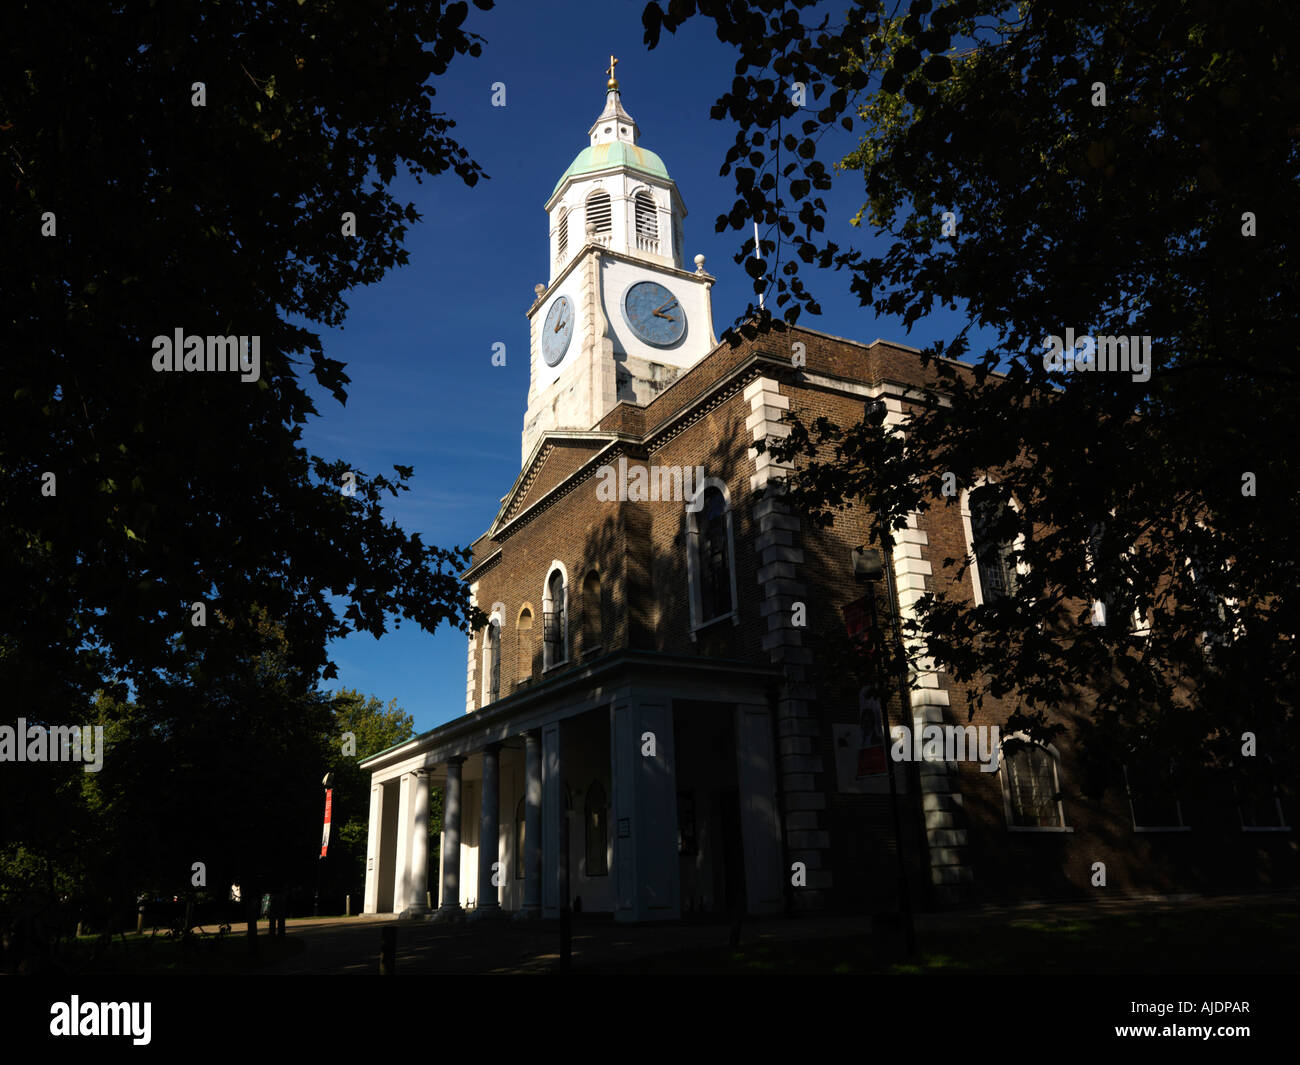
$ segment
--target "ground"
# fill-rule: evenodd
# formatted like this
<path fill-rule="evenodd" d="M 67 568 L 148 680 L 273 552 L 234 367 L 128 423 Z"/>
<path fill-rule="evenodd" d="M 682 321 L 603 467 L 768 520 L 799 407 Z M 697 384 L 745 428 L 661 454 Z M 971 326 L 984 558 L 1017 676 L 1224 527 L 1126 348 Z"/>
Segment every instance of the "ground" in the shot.
<path fill-rule="evenodd" d="M 1300 895 L 1288 893 L 1249 896 L 1124 899 L 1089 903 L 1045 903 L 917 915 L 917 956 L 907 957 L 898 933 L 872 928 L 869 918 L 846 916 L 754 919 L 743 924 L 739 948 L 729 946 L 730 926 L 719 922 L 626 927 L 603 915 L 575 915 L 572 927 L 572 965 L 576 973 L 984 973 L 1294 973 L 1300 970 Z M 250 958 L 241 924 L 222 943 L 203 942 L 183 953 L 176 942 L 131 936 L 81 971 L 262 973 L 269 975 L 378 973 L 382 929 L 397 929 L 397 974 L 549 973 L 559 964 L 559 922 L 463 922 L 452 925 L 397 920 L 393 915 L 289 920 L 286 940 L 271 940 L 259 929 L 257 958 Z"/>

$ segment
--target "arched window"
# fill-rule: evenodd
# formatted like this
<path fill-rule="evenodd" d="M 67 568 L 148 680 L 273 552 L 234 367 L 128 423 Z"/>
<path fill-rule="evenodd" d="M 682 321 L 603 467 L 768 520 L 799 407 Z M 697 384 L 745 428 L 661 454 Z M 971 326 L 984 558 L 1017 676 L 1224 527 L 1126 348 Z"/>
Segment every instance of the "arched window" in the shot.
<path fill-rule="evenodd" d="M 544 669 L 566 662 L 568 656 L 567 633 L 567 609 L 564 571 L 558 567 L 552 570 L 545 587 L 543 607 Z"/>
<path fill-rule="evenodd" d="M 640 190 L 633 196 L 636 245 L 638 249 L 658 253 L 658 231 L 657 208 L 651 193 L 646 190 Z"/>
<path fill-rule="evenodd" d="M 525 878 L 525 837 L 526 819 L 525 802 L 522 797 L 517 804 L 515 815 L 515 830 L 514 834 L 515 846 L 514 862 L 515 872 L 515 879 L 521 880 Z"/>
<path fill-rule="evenodd" d="M 588 227 L 593 227 L 596 234 L 606 234 L 612 232 L 612 215 L 611 200 L 608 193 L 601 191 L 595 191 L 586 199 L 586 223 Z"/>
<path fill-rule="evenodd" d="M 568 239 L 568 208 L 561 210 L 558 222 L 557 233 L 557 264 L 563 264 L 567 257 Z"/>
<path fill-rule="evenodd" d="M 518 676 L 521 681 L 531 679 L 533 665 L 532 658 L 533 653 L 532 646 L 533 613 L 530 605 L 525 605 L 521 608 L 517 621 L 516 629 L 517 633 L 518 668 Z"/>
<path fill-rule="evenodd" d="M 1125 572 L 1126 553 L 1114 532 L 1113 525 L 1103 521 L 1094 523 L 1091 527 L 1087 552 L 1088 574 L 1093 596 L 1092 625 L 1105 626 L 1113 635 L 1125 636 L 1138 628 L 1137 608 L 1131 580 Z"/>
<path fill-rule="evenodd" d="M 1216 649 L 1225 648 L 1244 631 L 1235 609 L 1238 601 L 1227 593 L 1230 588 L 1230 568 L 1218 560 L 1215 545 L 1197 542 L 1189 555 L 1187 568 L 1190 585 L 1189 601 L 1199 618 L 1202 631 L 1202 648 L 1207 657 L 1212 659 Z"/>
<path fill-rule="evenodd" d="M 1002 779 L 1005 811 L 1009 828 L 1062 830 L 1066 828 L 1060 790 L 1059 757 L 1055 750 L 1020 737 L 1022 742 L 1000 752 L 999 774 Z"/>
<path fill-rule="evenodd" d="M 721 490 L 713 485 L 704 490 L 703 504 L 697 518 L 698 569 L 699 579 L 700 621 L 704 623 L 730 613 L 733 608 L 731 570 L 731 544 L 729 514 L 726 498 Z"/>
<path fill-rule="evenodd" d="M 968 499 L 968 517 L 970 528 L 971 548 L 976 560 L 977 601 L 990 604 L 1015 594 L 1017 582 L 1014 558 L 1015 548 L 1015 537 L 1012 531 L 1014 520 L 1008 512 L 1012 507 L 1000 497 L 993 485 L 986 484 L 971 490 Z"/>
<path fill-rule="evenodd" d="M 605 790 L 600 781 L 596 779 L 588 789 L 585 804 L 586 876 L 591 877 L 608 875 L 607 845 L 608 841 L 608 804 Z"/>
<path fill-rule="evenodd" d="M 582 605 L 583 653 L 598 648 L 602 642 L 603 619 L 601 593 L 601 583 L 598 573 L 594 570 L 589 572 L 583 582 Z"/>
<path fill-rule="evenodd" d="M 484 656 L 484 685 L 483 702 L 485 704 L 498 700 L 500 691 L 500 619 L 494 616 L 487 626 L 485 635 Z"/>
<path fill-rule="evenodd" d="M 1172 763 L 1162 769 L 1158 762 L 1153 766 L 1148 759 L 1123 765 L 1123 774 L 1134 830 L 1140 832 L 1152 832 L 1187 831 L 1176 784 L 1176 774 Z"/>
<path fill-rule="evenodd" d="M 1279 788 L 1275 764 L 1271 755 L 1265 754 L 1262 759 L 1250 759 L 1255 763 L 1250 770 L 1235 781 L 1234 786 L 1242 829 L 1247 832 L 1290 831 L 1283 805 L 1281 788 Z"/>

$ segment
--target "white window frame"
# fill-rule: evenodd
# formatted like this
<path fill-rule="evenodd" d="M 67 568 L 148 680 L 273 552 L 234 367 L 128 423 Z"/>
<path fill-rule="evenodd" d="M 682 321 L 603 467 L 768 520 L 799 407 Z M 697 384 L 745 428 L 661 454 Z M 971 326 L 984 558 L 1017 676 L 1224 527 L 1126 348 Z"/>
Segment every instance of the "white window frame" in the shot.
<path fill-rule="evenodd" d="M 570 646 L 568 625 L 569 619 L 569 604 L 571 599 L 570 580 L 564 563 L 554 559 L 546 571 L 546 577 L 543 584 L 542 609 L 543 672 L 568 664 L 570 653 Z M 546 614 L 552 609 L 550 587 L 552 578 L 556 571 L 561 573 L 564 603 L 560 612 L 561 646 L 562 656 L 557 660 L 550 660 L 550 643 L 546 640 L 545 621 Z"/>
<path fill-rule="evenodd" d="M 583 200 L 584 229 L 589 225 L 596 225 L 591 216 L 591 207 L 592 201 L 602 196 L 609 205 L 608 223 L 607 228 L 594 230 L 593 234 L 597 239 L 602 235 L 611 236 L 613 232 L 613 197 L 610 192 L 602 187 L 596 187 L 591 190 Z"/>
<path fill-rule="evenodd" d="M 642 185 L 633 191 L 630 198 L 632 206 L 632 226 L 634 236 L 644 236 L 654 241 L 659 241 L 661 237 L 661 228 L 659 220 L 659 206 L 654 191 L 648 186 Z M 638 208 L 642 201 L 648 202 L 650 209 L 650 220 L 654 231 L 643 234 L 640 228 L 638 214 Z"/>
<path fill-rule="evenodd" d="M 500 682 L 505 608 L 503 603 L 497 601 L 493 605 L 484 633 L 482 655 L 480 706 L 484 707 L 494 700 L 489 699 L 492 664 L 490 660 L 492 656 L 493 642 L 489 635 L 488 628 L 495 628 L 495 654 L 498 677 Z M 500 683 L 498 683 L 497 701 L 501 698 Z"/>
<path fill-rule="evenodd" d="M 1223 595 L 1211 589 L 1212 594 L 1216 596 L 1224 611 L 1231 614 L 1233 621 L 1230 636 L 1232 640 L 1240 639 L 1245 631 L 1244 622 L 1236 608 L 1238 601 L 1236 597 Z M 1195 560 L 1186 556 L 1185 565 L 1195 594 L 1195 585 L 1204 579 L 1197 568 Z M 1215 643 L 1208 628 L 1201 631 L 1203 649 L 1208 657 Z M 1230 570 L 1230 565 L 1224 571 Z"/>
<path fill-rule="evenodd" d="M 561 207 L 556 233 L 556 266 L 562 266 L 567 261 L 569 246 L 569 221 L 570 209 L 566 207 Z"/>
<path fill-rule="evenodd" d="M 1175 796 L 1174 801 L 1180 823 L 1176 826 L 1156 825 L 1139 825 L 1136 816 L 1136 809 L 1133 802 L 1133 793 L 1127 769 L 1127 764 L 1122 765 L 1124 777 L 1126 796 L 1130 811 L 1130 818 L 1134 832 L 1186 832 L 1191 831 L 1191 826 L 1185 824 L 1181 803 L 1180 799 Z"/>
<path fill-rule="evenodd" d="M 1122 635 L 1133 636 L 1150 636 L 1150 618 L 1144 616 L 1134 594 L 1135 603 L 1129 631 Z M 1090 623 L 1096 627 L 1105 627 L 1107 623 L 1105 605 L 1102 600 L 1092 600 Z M 1085 571 L 1090 581 L 1094 577 L 1095 561 L 1092 556 L 1092 535 L 1090 534 L 1085 544 Z M 1132 546 L 1123 552 L 1124 559 L 1132 556 Z M 1128 581 L 1130 588 L 1132 590 L 1132 582 Z M 1115 516 L 1112 510 L 1111 517 Z"/>
<path fill-rule="evenodd" d="M 1245 824 L 1240 801 L 1236 802 L 1239 822 L 1243 832 L 1257 833 L 1272 832 L 1292 832 L 1292 827 L 1286 821 L 1285 812 L 1281 802 L 1281 793 L 1274 779 L 1273 786 L 1273 798 L 1278 818 L 1278 824 L 1271 826 L 1249 826 Z M 1272 764 L 1272 759 L 1266 754 L 1262 756 Z"/>
<path fill-rule="evenodd" d="M 695 641 L 699 631 L 729 619 L 735 625 L 739 625 L 739 602 L 736 575 L 734 520 L 729 491 L 725 482 L 717 478 L 706 477 L 689 503 L 686 512 L 688 582 L 689 586 L 690 638 Z M 699 518 L 703 511 L 703 496 L 708 488 L 717 488 L 724 499 L 728 553 L 728 561 L 732 607 L 730 611 L 703 622 L 702 588 L 701 584 L 703 563 L 699 556 L 701 532 Z M 688 509 L 699 499 L 698 510 Z"/>
<path fill-rule="evenodd" d="M 998 774 L 1000 779 L 1003 798 L 1004 814 L 1007 831 L 1019 833 L 1074 833 L 1074 828 L 1066 823 L 1060 783 L 1060 752 L 1053 744 L 1043 744 L 1029 738 L 1024 732 L 1002 737 L 999 746 Z M 1008 766 L 1008 756 L 1003 749 L 1007 739 L 1020 739 L 1046 752 L 1051 756 L 1052 762 L 1054 792 L 1057 796 L 1056 803 L 1059 822 L 1058 826 L 1022 826 L 1013 824 L 1012 803 Z"/>
<path fill-rule="evenodd" d="M 973 484 L 963 489 L 960 499 L 960 508 L 967 550 L 968 567 L 971 578 L 976 606 L 983 606 L 985 602 L 979 571 L 979 562 L 974 543 L 973 526 L 970 504 L 970 495 L 983 486 L 996 483 L 993 478 L 982 476 Z M 1023 533 L 1017 533 L 1013 546 L 1018 555 L 1023 553 L 1025 543 Z M 1017 578 L 1023 578 L 1029 574 L 1029 567 L 1018 558 L 1016 565 Z M 1020 514 L 1022 508 L 1012 494 L 1008 499 L 1011 506 Z"/>

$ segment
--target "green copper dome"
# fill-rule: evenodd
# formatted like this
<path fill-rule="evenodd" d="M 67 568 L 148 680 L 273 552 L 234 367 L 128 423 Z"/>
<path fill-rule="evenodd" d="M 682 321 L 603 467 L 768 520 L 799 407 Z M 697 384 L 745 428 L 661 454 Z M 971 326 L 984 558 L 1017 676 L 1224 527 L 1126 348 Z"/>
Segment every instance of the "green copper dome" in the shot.
<path fill-rule="evenodd" d="M 589 146 L 582 150 L 560 178 L 552 192 L 552 197 L 568 178 L 622 166 L 645 174 L 671 181 L 665 166 L 658 155 L 639 146 L 620 141 Z"/>

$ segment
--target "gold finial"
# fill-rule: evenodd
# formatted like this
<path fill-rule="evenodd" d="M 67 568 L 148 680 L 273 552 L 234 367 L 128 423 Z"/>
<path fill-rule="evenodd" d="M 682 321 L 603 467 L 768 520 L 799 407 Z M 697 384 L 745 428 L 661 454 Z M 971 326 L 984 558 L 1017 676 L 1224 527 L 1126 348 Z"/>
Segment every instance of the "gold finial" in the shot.
<path fill-rule="evenodd" d="M 607 88 L 613 90 L 618 90 L 619 84 L 615 76 L 615 67 L 619 61 L 611 53 L 610 62 L 608 69 L 609 78 L 607 84 Z"/>

